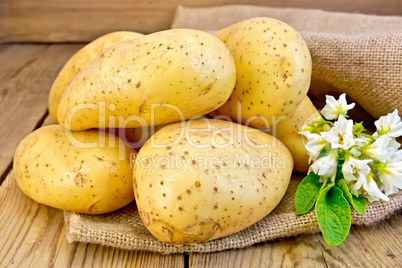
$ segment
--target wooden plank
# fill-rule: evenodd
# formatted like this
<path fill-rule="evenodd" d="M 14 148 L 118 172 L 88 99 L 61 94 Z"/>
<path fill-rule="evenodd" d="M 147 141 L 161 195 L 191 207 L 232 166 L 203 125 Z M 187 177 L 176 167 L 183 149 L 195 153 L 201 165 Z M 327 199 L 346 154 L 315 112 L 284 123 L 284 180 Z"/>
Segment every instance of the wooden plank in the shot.
<path fill-rule="evenodd" d="M 325 267 L 325 262 L 320 247 L 317 247 L 318 239 L 316 235 L 310 235 L 306 236 L 259 244 L 248 248 L 207 254 L 190 254 L 189 259 L 189 267 L 203 267 L 207 268 L 220 267 L 231 267 L 235 268 L 248 267 L 292 267 L 296 266 L 301 267 Z"/>
<path fill-rule="evenodd" d="M 61 68 L 71 55 L 84 45 L 0 45 L 0 52 L 0 93 L 0 131 L 0 175 L 5 178 L 7 167 L 11 164 L 15 149 L 21 140 L 36 127 L 46 114 L 47 109 L 48 95 L 52 82 Z"/>
<path fill-rule="evenodd" d="M 209 254 L 190 254 L 189 261 L 189 267 L 288 267 L 292 266 L 309 267 L 402 267 L 402 247 L 400 238 L 402 233 L 402 214 L 389 217 L 391 218 L 371 226 L 354 226 L 344 243 L 335 247 L 329 247 L 325 242 L 321 235 L 317 234 L 301 236 L 294 238 L 262 244 L 240 250 L 235 250 Z"/>
<path fill-rule="evenodd" d="M 69 243 L 65 238 L 65 231 L 62 211 L 39 204 L 30 199 L 19 189 L 12 171 L 0 187 L 0 267 L 124 267 L 184 267 L 184 255 L 166 255 L 148 252 L 128 251 L 93 244 L 79 243 Z"/>
<path fill-rule="evenodd" d="M 392 218 L 370 226 L 352 227 L 351 233 L 347 238 L 346 243 L 336 247 L 332 247 L 327 246 L 322 238 L 320 239 L 321 247 L 323 251 L 323 255 L 329 267 L 341 267 L 345 266 L 356 267 L 367 267 L 368 265 L 372 267 L 402 267 L 402 214 L 401 214 L 390 217 Z"/>
<path fill-rule="evenodd" d="M 264 0 L 198 0 L 187 2 L 180 0 L 159 1 L 101 0 L 85 0 L 62 1 L 40 0 L 36 1 L 24 0 L 5 0 L 0 2 L 0 41 L 13 42 L 88 42 L 105 33 L 118 30 L 130 30 L 145 33 L 149 33 L 170 28 L 176 7 L 182 5 L 193 7 L 203 7 L 234 4 L 241 4 L 276 7 L 293 7 L 321 9 L 331 11 L 354 12 L 367 14 L 390 15 L 402 15 L 402 2 L 398 0 L 358 0 L 354 1 L 344 0 L 335 1 L 331 0 L 316 1 L 312 0 L 273 0 L 268 3 Z"/>

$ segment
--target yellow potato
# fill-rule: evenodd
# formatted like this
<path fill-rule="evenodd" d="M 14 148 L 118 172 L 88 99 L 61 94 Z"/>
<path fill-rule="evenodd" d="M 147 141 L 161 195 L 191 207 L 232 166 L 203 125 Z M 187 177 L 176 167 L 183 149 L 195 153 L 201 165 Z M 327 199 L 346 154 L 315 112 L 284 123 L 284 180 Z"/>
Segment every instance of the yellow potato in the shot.
<path fill-rule="evenodd" d="M 130 203 L 134 198 L 132 187 L 132 171 L 130 167 L 130 154 L 135 153 L 134 149 L 128 147 L 121 141 L 113 135 L 106 134 L 101 136 L 98 130 L 91 130 L 79 132 L 66 132 L 61 125 L 49 125 L 36 130 L 24 138 L 17 148 L 14 158 L 14 172 L 18 185 L 27 196 L 40 203 L 60 209 L 91 214 L 99 214 L 114 211 Z"/>
<path fill-rule="evenodd" d="M 57 113 L 57 109 L 63 94 L 68 86 L 76 75 L 91 61 L 108 48 L 118 43 L 143 36 L 143 34 L 126 31 L 117 31 L 99 37 L 82 48 L 71 57 L 63 67 L 54 81 L 51 88 L 48 101 L 49 113 L 54 122 L 58 124 Z"/>
<path fill-rule="evenodd" d="M 137 128 L 152 125 L 160 125 L 178 121 L 206 114 L 221 106 L 228 98 L 232 91 L 235 81 L 235 65 L 231 54 L 226 46 L 214 35 L 201 31 L 189 29 L 175 29 L 155 33 L 139 38 L 117 44 L 104 52 L 84 68 L 71 83 L 62 98 L 58 110 L 58 118 L 60 123 L 68 129 L 79 130 L 101 127 Z"/>
<path fill-rule="evenodd" d="M 304 136 L 298 133 L 303 125 L 312 123 L 314 119 L 315 119 L 321 116 L 311 101 L 309 97 L 306 97 L 295 111 L 290 114 L 279 119 L 275 126 L 272 129 L 271 134 L 280 140 L 289 150 L 292 154 L 294 161 L 294 170 L 301 172 L 307 172 L 309 167 L 309 162 L 308 164 L 309 157 L 305 148 L 305 145 L 307 141 Z"/>
<path fill-rule="evenodd" d="M 158 239 L 164 242 L 179 244 L 207 241 L 235 233 L 259 221 L 275 208 L 285 193 L 290 179 L 293 167 L 293 160 L 289 151 L 279 140 L 268 134 L 255 129 L 222 120 L 199 119 L 195 120 L 167 125 L 152 136 L 141 149 L 135 161 L 133 183 L 136 202 L 142 220 L 150 232 Z"/>
<path fill-rule="evenodd" d="M 110 128 L 103 130 L 109 133 L 117 136 L 121 139 L 129 146 L 135 149 L 137 149 L 141 148 L 146 141 L 157 131 L 166 125 L 161 125 L 157 126 L 152 126 L 140 128 Z"/>
<path fill-rule="evenodd" d="M 312 66 L 310 53 L 306 43 L 299 33 L 285 23 L 271 18 L 258 17 L 242 21 L 219 31 L 214 34 L 225 43 L 233 55 L 236 65 L 237 75 L 235 89 L 227 102 L 217 110 L 218 114 L 226 115 L 232 118 L 237 122 L 260 129 L 267 128 L 279 117 L 293 112 L 306 96 L 310 83 Z"/>
<path fill-rule="evenodd" d="M 122 136 L 124 132 L 124 138 L 120 135 L 119 137 L 126 141 L 130 146 L 137 149 L 142 147 L 149 138 L 160 129 L 166 125 L 160 125 L 158 126 L 152 126 L 140 128 L 127 128 L 123 130 L 122 134 Z"/>

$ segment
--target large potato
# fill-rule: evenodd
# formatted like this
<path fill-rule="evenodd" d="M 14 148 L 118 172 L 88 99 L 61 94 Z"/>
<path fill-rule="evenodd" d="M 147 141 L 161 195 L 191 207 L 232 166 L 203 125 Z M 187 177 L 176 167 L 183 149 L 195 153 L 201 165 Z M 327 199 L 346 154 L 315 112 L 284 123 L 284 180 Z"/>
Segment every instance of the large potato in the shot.
<path fill-rule="evenodd" d="M 143 34 L 126 31 L 119 31 L 115 32 L 109 33 L 98 38 L 83 47 L 70 58 L 63 67 L 54 81 L 51 88 L 48 101 L 49 113 L 54 122 L 57 123 L 57 109 L 63 94 L 70 83 L 77 74 L 91 61 L 108 48 L 118 43 L 143 36 Z"/>
<path fill-rule="evenodd" d="M 158 126 L 151 126 L 140 128 L 112 128 L 104 129 L 102 130 L 119 137 L 122 140 L 129 146 L 137 150 L 142 147 L 145 143 L 154 133 L 166 125 L 160 125 Z"/>
<path fill-rule="evenodd" d="M 292 113 L 306 96 L 310 83 L 312 67 L 311 58 L 307 44 L 298 32 L 284 22 L 269 18 L 260 17 L 243 21 L 218 31 L 215 35 L 225 43 L 233 55 L 236 65 L 237 75 L 235 89 L 227 102 L 217 110 L 218 114 L 226 115 L 241 123 L 258 128 L 266 128 L 273 124 L 278 117 Z"/>
<path fill-rule="evenodd" d="M 161 125 L 157 126 L 151 126 L 139 128 L 125 128 L 122 134 L 124 133 L 124 137 L 123 140 L 124 140 L 132 147 L 136 149 L 141 148 L 150 137 L 156 132 L 160 129 L 166 125 Z M 122 135 L 119 135 L 120 138 L 122 138 Z"/>
<path fill-rule="evenodd" d="M 161 241 L 178 244 L 207 241 L 232 234 L 254 224 L 272 211 L 282 198 L 287 188 L 293 168 L 293 160 L 289 151 L 281 142 L 272 136 L 252 128 L 221 120 L 199 119 L 198 120 L 172 124 L 164 127 L 153 135 L 141 149 L 135 161 L 133 182 L 136 201 L 140 215 L 145 225 L 152 234 Z"/>
<path fill-rule="evenodd" d="M 60 123 L 69 129 L 78 130 L 101 127 L 135 128 L 150 125 L 159 125 L 182 120 L 206 114 L 221 106 L 228 98 L 233 89 L 235 81 L 235 65 L 231 54 L 228 49 L 217 37 L 205 32 L 189 29 L 173 29 L 152 34 L 139 38 L 120 43 L 108 49 L 85 67 L 70 84 L 62 98 L 58 110 L 58 118 Z"/>
<path fill-rule="evenodd" d="M 289 150 L 292 154 L 294 161 L 294 170 L 301 172 L 307 172 L 309 167 L 309 157 L 307 151 L 305 147 L 306 141 L 305 137 L 299 134 L 303 125 L 312 123 L 316 119 L 321 116 L 311 101 L 309 97 L 306 97 L 301 103 L 297 109 L 290 114 L 279 119 L 275 126 L 271 128 L 272 132 L 270 133 L 281 141 Z"/>
<path fill-rule="evenodd" d="M 14 158 L 14 170 L 17 182 L 24 193 L 37 202 L 60 209 L 92 214 L 98 214 L 110 212 L 120 208 L 133 201 L 134 197 L 132 187 L 132 171 L 130 167 L 130 154 L 136 151 L 124 145 L 124 143 L 114 136 L 109 134 L 101 135 L 99 131 L 93 130 L 78 132 L 66 132 L 61 125 L 51 125 L 40 128 L 24 138 L 17 148 Z"/>

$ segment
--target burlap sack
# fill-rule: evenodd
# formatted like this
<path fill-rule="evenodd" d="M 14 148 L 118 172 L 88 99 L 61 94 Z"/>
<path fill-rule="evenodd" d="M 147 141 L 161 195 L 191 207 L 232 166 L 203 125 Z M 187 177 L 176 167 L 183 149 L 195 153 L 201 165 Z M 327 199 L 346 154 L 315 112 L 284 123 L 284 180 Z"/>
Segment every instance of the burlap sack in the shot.
<path fill-rule="evenodd" d="M 64 212 L 67 239 L 71 242 L 76 241 L 100 244 L 130 250 L 144 250 L 158 252 L 166 254 L 189 252 L 200 252 L 204 253 L 246 247 L 261 242 L 303 234 L 320 232 L 314 211 L 301 216 L 295 216 L 294 197 L 298 184 L 304 175 L 294 174 L 286 194 L 274 211 L 257 223 L 244 230 L 230 236 L 207 242 L 180 246 L 163 243 L 153 237 L 143 224 L 134 203 L 116 212 L 103 215 L 93 216 L 70 212 Z M 361 215 L 355 212 L 352 215 L 352 224 L 365 225 L 377 222 L 397 212 L 402 208 L 402 190 L 400 193 L 390 196 L 390 202 L 376 202 L 368 204 L 365 215 Z"/>
<path fill-rule="evenodd" d="M 306 40 L 311 52 L 313 61 L 313 73 L 310 96 L 320 96 L 324 93 L 335 91 L 344 92 L 374 117 L 386 114 L 398 107 L 401 114 L 402 93 L 402 72 L 402 17 L 385 17 L 325 12 L 324 11 L 283 8 L 268 8 L 248 6 L 227 6 L 210 8 L 178 8 L 172 28 L 192 28 L 213 31 L 247 18 L 259 16 L 273 17 L 286 22 L 298 30 Z M 209 242 L 178 246 L 163 243 L 154 238 L 143 225 L 134 203 L 116 212 L 104 215 L 93 216 L 69 212 L 65 212 L 66 236 L 69 242 L 77 241 L 100 244 L 130 250 L 146 250 L 164 253 L 201 252 L 211 252 L 244 247 L 260 242 L 310 233 L 320 232 L 314 212 L 297 217 L 294 208 L 294 195 L 303 174 L 295 173 L 284 197 L 275 210 L 256 224 L 236 234 Z M 351 224 L 360 225 L 371 224 L 379 221 L 390 215 L 400 212 L 402 208 L 402 190 L 391 197 L 389 202 L 376 202 L 368 204 L 365 216 L 353 212 Z M 372 117 L 363 114 L 360 118 L 366 118 L 372 125 Z"/>

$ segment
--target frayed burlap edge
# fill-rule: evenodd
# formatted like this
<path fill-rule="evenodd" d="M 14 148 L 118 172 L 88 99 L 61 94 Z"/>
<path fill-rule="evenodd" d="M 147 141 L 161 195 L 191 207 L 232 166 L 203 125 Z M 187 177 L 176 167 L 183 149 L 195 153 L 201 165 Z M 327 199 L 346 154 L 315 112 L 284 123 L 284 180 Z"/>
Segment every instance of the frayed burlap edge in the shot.
<path fill-rule="evenodd" d="M 162 242 L 153 237 L 143 224 L 134 203 L 116 212 L 103 215 L 88 215 L 65 211 L 64 216 L 66 227 L 66 237 L 69 242 L 82 242 L 99 244 L 127 250 L 137 250 L 157 252 L 167 254 L 190 252 L 204 253 L 243 248 L 257 243 L 319 232 L 317 220 L 314 211 L 301 216 L 295 216 L 293 201 L 295 192 L 300 181 L 300 177 L 292 180 L 284 197 L 276 209 L 263 219 L 255 224 L 235 234 L 208 242 L 184 245 L 173 245 Z M 355 212 L 352 213 L 352 225 L 370 225 L 378 222 L 393 214 L 400 213 L 402 208 L 402 190 L 398 193 L 391 196 L 388 202 L 382 201 L 369 203 L 365 214 L 361 215 Z"/>

